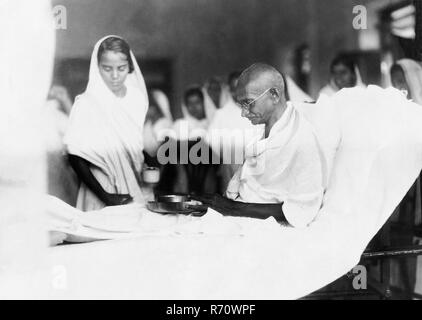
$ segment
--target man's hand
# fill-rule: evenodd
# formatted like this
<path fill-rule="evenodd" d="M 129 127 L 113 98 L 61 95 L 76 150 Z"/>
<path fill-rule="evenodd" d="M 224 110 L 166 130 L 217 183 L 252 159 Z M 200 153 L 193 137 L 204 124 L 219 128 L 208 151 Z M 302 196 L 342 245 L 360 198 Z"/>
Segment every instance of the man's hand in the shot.
<path fill-rule="evenodd" d="M 273 216 L 278 222 L 285 222 L 287 221 L 284 215 L 282 208 L 283 203 L 271 203 L 267 204 L 263 203 L 248 203 L 232 200 L 217 194 L 206 194 L 204 195 L 191 195 L 192 199 L 200 201 L 206 206 L 210 207 L 222 214 L 227 216 L 244 217 L 262 219 L 266 219 Z"/>
<path fill-rule="evenodd" d="M 134 199 L 128 194 L 113 194 L 107 193 L 104 198 L 104 203 L 105 201 L 106 206 L 111 206 L 124 205 L 129 203 Z"/>
<path fill-rule="evenodd" d="M 228 214 L 233 213 L 235 212 L 231 212 L 235 207 L 236 202 L 220 195 L 218 194 L 205 194 L 203 195 L 191 195 L 191 198 L 195 200 L 199 201 L 203 203 L 203 205 L 210 207 L 223 214 Z"/>

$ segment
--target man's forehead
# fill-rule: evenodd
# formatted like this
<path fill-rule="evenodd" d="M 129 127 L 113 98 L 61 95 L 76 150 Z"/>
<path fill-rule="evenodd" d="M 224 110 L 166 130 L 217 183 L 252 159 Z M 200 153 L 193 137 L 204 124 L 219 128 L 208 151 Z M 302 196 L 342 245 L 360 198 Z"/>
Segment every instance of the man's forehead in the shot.
<path fill-rule="evenodd" d="M 248 98 L 257 94 L 260 92 L 260 88 L 259 84 L 256 83 L 256 81 L 249 81 L 243 83 L 239 82 L 236 88 L 236 96 L 237 100 Z"/>

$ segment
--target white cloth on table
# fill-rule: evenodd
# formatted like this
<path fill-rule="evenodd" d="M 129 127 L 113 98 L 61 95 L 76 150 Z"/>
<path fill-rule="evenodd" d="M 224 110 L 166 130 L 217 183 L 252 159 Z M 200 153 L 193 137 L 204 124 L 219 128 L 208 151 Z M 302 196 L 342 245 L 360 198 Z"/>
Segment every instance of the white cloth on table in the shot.
<path fill-rule="evenodd" d="M 143 77 L 132 52 L 131 57 L 135 70 L 127 76 L 125 83 L 127 90 L 125 97 L 117 97 L 107 87 L 100 74 L 97 59 L 97 54 L 100 45 L 108 36 L 97 42 L 92 53 L 91 60 L 88 85 L 85 93 L 77 97 L 71 112 L 69 125 L 64 140 L 68 153 L 83 158 L 92 164 L 91 170 L 93 174 L 105 190 L 110 193 L 130 194 L 136 202 L 144 202 L 139 178 L 143 162 L 143 127 L 148 106 L 148 98 Z M 85 211 L 98 209 L 105 206 L 102 201 L 82 183 L 78 195 L 77 207 Z"/>
<path fill-rule="evenodd" d="M 313 221 L 321 206 L 324 188 L 325 170 L 324 160 L 318 145 L 317 139 L 310 124 L 298 112 L 289 102 L 282 116 L 271 129 L 268 138 L 258 137 L 247 146 L 246 153 L 246 159 L 242 167 L 236 173 L 230 182 L 226 192 L 228 198 L 239 201 L 253 203 L 283 203 L 283 212 L 288 222 L 294 227 L 304 227 Z"/>
<path fill-rule="evenodd" d="M 133 204 L 121 206 L 107 207 L 95 211 L 83 212 L 52 196 L 46 196 L 45 201 L 45 208 L 48 215 L 48 229 L 68 235 L 64 240 L 71 242 L 85 242 L 97 240 L 131 238 L 148 234 L 159 235 L 192 234 L 221 235 L 245 235 L 255 231 L 264 225 L 279 229 L 279 225 L 273 219 L 263 220 L 257 220 L 246 218 L 225 218 L 216 211 L 209 209 L 207 215 L 200 217 L 181 215 L 164 215 L 151 212 L 142 204 Z"/>

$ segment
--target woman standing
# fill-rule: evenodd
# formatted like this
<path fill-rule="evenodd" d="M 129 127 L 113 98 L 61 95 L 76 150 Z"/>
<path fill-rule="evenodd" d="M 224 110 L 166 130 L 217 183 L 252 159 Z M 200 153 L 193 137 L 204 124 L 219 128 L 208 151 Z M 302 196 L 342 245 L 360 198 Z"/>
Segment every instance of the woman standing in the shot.
<path fill-rule="evenodd" d="M 90 66 L 89 81 L 85 92 L 77 97 L 70 116 L 70 121 L 65 140 L 70 162 L 81 181 L 77 202 L 77 208 L 85 211 L 98 209 L 107 206 L 127 204 L 132 201 L 139 202 L 144 202 L 144 198 L 142 193 L 140 175 L 144 159 L 143 154 L 143 127 L 148 106 L 148 98 L 145 83 L 141 72 L 127 42 L 118 36 L 107 36 L 97 42 L 92 53 Z"/>

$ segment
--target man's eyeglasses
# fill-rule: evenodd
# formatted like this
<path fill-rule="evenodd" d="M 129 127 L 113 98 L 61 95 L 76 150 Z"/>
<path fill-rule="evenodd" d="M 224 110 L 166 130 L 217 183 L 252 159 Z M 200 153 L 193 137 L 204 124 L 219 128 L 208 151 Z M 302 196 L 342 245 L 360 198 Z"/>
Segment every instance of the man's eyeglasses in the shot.
<path fill-rule="evenodd" d="M 268 92 L 273 88 L 269 88 L 266 90 L 256 98 L 250 102 L 246 103 L 247 102 L 237 102 L 237 103 L 241 109 L 242 108 L 244 111 L 249 112 L 250 112 L 250 108 L 254 103 L 260 99 Z"/>

